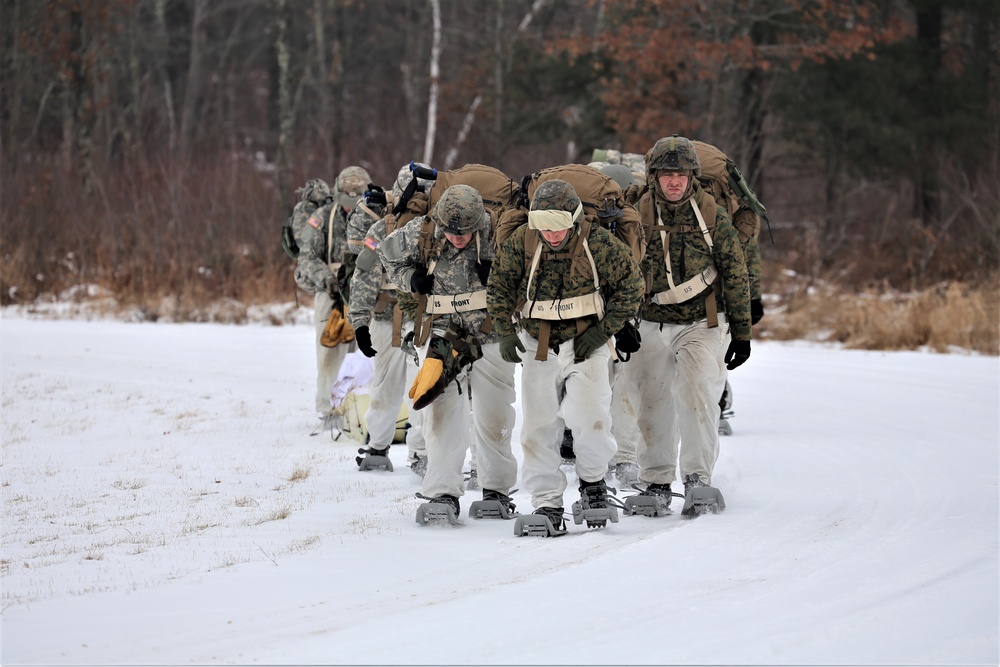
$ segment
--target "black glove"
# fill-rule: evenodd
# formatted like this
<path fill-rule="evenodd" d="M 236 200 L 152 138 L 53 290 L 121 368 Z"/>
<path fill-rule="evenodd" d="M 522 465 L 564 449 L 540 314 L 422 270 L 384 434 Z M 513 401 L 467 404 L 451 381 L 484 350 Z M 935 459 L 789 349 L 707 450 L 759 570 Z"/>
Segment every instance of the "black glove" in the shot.
<path fill-rule="evenodd" d="M 477 262 L 475 268 L 482 285 L 486 287 L 492 264 L 492 261 L 488 260 L 482 260 L 484 261 Z"/>
<path fill-rule="evenodd" d="M 368 325 L 362 325 L 362 326 L 355 328 L 355 339 L 359 348 L 365 356 L 370 358 L 375 356 L 377 352 L 372 346 L 370 331 Z"/>
<path fill-rule="evenodd" d="M 366 191 L 363 196 L 365 204 L 370 207 L 384 207 L 387 205 L 387 201 L 384 189 L 370 182 Z"/>
<path fill-rule="evenodd" d="M 737 340 L 733 339 L 730 344 L 724 358 L 728 370 L 732 370 L 743 364 L 750 356 L 751 348 L 751 344 L 749 340 Z"/>
<path fill-rule="evenodd" d="M 750 304 L 751 325 L 755 325 L 761 320 L 764 315 L 764 308 L 761 299 L 751 299 Z"/>
<path fill-rule="evenodd" d="M 326 291 L 333 303 L 333 308 L 337 309 L 342 307 L 344 300 L 339 284 L 336 277 L 332 277 L 328 285 Z"/>
<path fill-rule="evenodd" d="M 625 354 L 630 354 L 635 352 L 640 348 L 641 338 L 639 330 L 628 320 L 620 331 L 615 335 L 616 341 L 616 349 Z"/>
<path fill-rule="evenodd" d="M 420 266 L 415 270 L 410 279 L 411 291 L 420 294 L 428 295 L 432 293 L 434 279 L 434 275 L 428 275 L 426 267 Z"/>

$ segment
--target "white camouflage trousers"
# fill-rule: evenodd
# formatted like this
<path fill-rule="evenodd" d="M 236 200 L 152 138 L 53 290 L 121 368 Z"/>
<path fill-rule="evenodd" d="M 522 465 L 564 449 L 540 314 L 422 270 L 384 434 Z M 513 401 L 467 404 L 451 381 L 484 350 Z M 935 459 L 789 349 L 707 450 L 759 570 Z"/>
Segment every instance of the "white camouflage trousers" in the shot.
<path fill-rule="evenodd" d="M 638 423 L 644 442 L 639 444 L 637 457 L 640 468 L 640 482 L 668 484 L 677 480 L 678 461 L 682 478 L 690 474 L 697 474 L 708 485 L 719 453 L 718 404 L 725 378 L 723 371 L 728 328 L 722 314 L 718 328 L 708 328 L 706 320 L 690 324 L 663 324 L 642 320 L 640 327 L 642 345 L 625 366 L 626 385 L 635 406 Z"/>
<path fill-rule="evenodd" d="M 511 451 L 511 438 L 515 420 L 514 365 L 501 359 L 498 343 L 482 345 L 482 357 L 461 372 L 458 377 L 461 393 L 453 380 L 436 399 L 423 409 L 423 432 L 426 443 L 428 465 L 422 488 L 423 496 L 434 497 L 445 494 L 460 497 L 464 494 L 463 466 L 470 443 L 470 427 L 475 435 L 478 478 L 482 488 L 508 493 L 517 479 L 517 462 Z"/>
<path fill-rule="evenodd" d="M 315 341 L 317 364 L 317 385 L 315 401 L 316 410 L 321 417 L 331 412 L 331 387 L 337 379 L 340 368 L 347 354 L 357 349 L 355 341 L 348 344 L 340 344 L 332 348 L 323 347 L 320 342 L 324 328 L 332 310 L 332 299 L 324 292 L 315 292 L 314 299 L 314 317 Z"/>
<path fill-rule="evenodd" d="M 610 350 L 606 345 L 594 351 L 590 358 L 575 364 L 573 342 L 562 343 L 559 353 L 550 350 L 546 362 L 536 361 L 537 340 L 524 331 L 519 337 L 526 349 L 522 356 L 521 398 L 522 414 L 521 441 L 523 452 L 522 484 L 531 495 L 533 507 L 564 507 L 563 496 L 567 483 L 566 475 L 560 468 L 562 458 L 559 451 L 563 424 L 573 432 L 577 477 L 585 481 L 603 480 L 617 447 L 611 432 L 611 410 L 612 394 L 609 372 Z"/>
<path fill-rule="evenodd" d="M 413 460 L 415 453 L 424 454 L 423 438 L 419 435 L 420 427 L 415 421 L 420 412 L 412 410 L 412 401 L 407 395 L 409 383 L 416 374 L 417 368 L 412 359 L 401 348 L 392 346 L 393 322 L 372 319 L 369 324 L 372 345 L 377 352 L 373 359 L 374 372 L 369 390 L 370 400 L 365 419 L 370 437 L 370 446 L 380 449 L 392 443 L 397 427 L 397 419 L 402 405 L 405 400 L 410 412 L 409 421 L 411 425 L 406 434 L 406 441 L 409 448 L 409 461 Z M 401 334 L 406 335 L 406 326 Z"/>
<path fill-rule="evenodd" d="M 617 449 L 613 459 L 613 463 L 636 463 L 636 457 L 639 444 L 643 439 L 639 429 L 634 405 L 627 390 L 624 375 L 624 366 L 631 362 L 611 361 L 612 397 L 611 409 L 612 417 L 612 433 L 617 444 Z"/>

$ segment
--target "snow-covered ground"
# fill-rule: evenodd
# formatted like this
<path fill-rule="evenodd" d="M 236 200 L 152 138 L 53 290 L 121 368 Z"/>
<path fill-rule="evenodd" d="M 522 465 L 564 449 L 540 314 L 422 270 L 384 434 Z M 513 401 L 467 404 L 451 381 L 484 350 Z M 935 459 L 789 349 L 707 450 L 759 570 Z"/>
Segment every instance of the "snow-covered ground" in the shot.
<path fill-rule="evenodd" d="M 728 512 L 696 519 L 628 517 L 591 533 L 570 523 L 570 535 L 555 539 L 513 537 L 512 522 L 465 520 L 464 527 L 419 527 L 414 520 L 419 482 L 404 464 L 405 447 L 392 449 L 395 472 L 359 472 L 354 462 L 357 442 L 311 436 L 313 362 L 310 326 L 243 326 L 30 320 L 5 312 L 2 321 L 2 663 L 17 664 L 998 664 L 998 470 L 1000 361 L 997 357 L 849 351 L 810 344 L 756 343 L 750 361 L 731 375 L 735 396 L 734 435 L 724 439 L 714 482 L 725 494 Z M 524 491 L 514 495 L 521 510 L 531 510 Z M 571 477 L 566 506 L 577 498 Z"/>

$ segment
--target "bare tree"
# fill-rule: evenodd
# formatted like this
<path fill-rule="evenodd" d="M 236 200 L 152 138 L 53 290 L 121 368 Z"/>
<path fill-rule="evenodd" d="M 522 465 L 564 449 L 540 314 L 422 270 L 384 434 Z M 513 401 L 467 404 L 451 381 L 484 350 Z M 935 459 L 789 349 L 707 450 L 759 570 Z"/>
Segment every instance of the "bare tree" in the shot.
<path fill-rule="evenodd" d="M 181 122 L 181 149 L 187 156 L 190 152 L 194 136 L 199 99 L 204 83 L 204 73 L 203 62 L 205 46 L 205 17 L 207 0 L 194 0 L 194 10 L 191 28 L 191 43 L 189 54 L 188 68 Z"/>
<path fill-rule="evenodd" d="M 432 11 L 432 41 L 430 65 L 427 124 L 423 156 L 423 160 L 427 165 L 432 163 L 437 125 L 437 114 L 439 83 L 439 63 L 441 47 L 441 21 L 440 0 L 430 0 Z"/>

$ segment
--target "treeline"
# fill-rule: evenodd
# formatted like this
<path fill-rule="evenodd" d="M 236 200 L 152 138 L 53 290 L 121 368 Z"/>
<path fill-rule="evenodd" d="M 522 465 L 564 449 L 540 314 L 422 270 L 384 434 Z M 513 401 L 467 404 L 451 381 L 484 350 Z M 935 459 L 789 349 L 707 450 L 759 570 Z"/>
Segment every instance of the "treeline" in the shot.
<path fill-rule="evenodd" d="M 459 0 L 1 0 L 0 19 L 3 59 L 0 69 L 0 210 L 2 303 L 22 302 L 82 285 L 95 285 L 154 314 L 162 298 L 195 305 L 224 298 L 259 303 L 292 295 L 289 263 L 278 245 L 278 230 L 295 200 L 295 189 L 311 176 L 331 180 L 344 165 L 359 164 L 387 186 L 401 165 L 416 159 L 444 169 L 470 162 L 491 163 L 514 177 L 554 164 L 588 161 L 595 147 L 643 153 L 660 137 L 675 132 L 714 143 L 736 159 L 770 211 L 762 242 L 768 282 L 778 285 L 785 270 L 857 289 L 884 286 L 911 290 L 946 281 L 994 285 L 1000 260 L 1000 2 L 981 0 Z"/>

